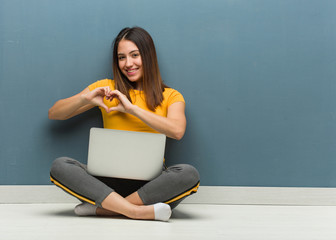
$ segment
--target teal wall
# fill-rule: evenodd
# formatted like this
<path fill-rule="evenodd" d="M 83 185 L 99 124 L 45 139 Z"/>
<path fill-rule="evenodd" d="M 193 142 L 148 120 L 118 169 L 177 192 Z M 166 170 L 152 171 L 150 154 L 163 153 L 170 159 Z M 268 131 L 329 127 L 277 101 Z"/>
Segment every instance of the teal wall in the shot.
<path fill-rule="evenodd" d="M 105 78 L 112 78 L 111 63 L 111 41 L 123 27 L 137 25 L 146 29 L 152 36 L 156 44 L 161 72 L 166 83 L 182 92 L 187 103 L 188 128 L 182 141 L 168 141 L 166 158 L 169 165 L 181 162 L 193 164 L 199 169 L 203 185 L 336 187 L 336 1 L 319 0 L 166 0 L 57 0 L 0 0 L 0 184 L 49 184 L 49 168 L 54 158 L 66 155 L 86 162 L 89 129 L 93 126 L 101 126 L 101 117 L 96 109 L 67 121 L 53 121 L 48 119 L 48 110 L 56 100 L 76 94 L 94 81 Z"/>

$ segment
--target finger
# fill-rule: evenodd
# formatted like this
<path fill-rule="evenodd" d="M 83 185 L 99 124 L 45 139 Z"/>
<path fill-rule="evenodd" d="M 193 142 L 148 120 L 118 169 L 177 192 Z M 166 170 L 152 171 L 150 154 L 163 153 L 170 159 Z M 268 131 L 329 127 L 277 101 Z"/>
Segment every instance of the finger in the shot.
<path fill-rule="evenodd" d="M 106 95 L 105 93 L 105 98 L 108 100 L 112 101 L 114 97 L 114 96 L 109 93 L 107 93 Z"/>
<path fill-rule="evenodd" d="M 96 89 L 98 90 L 98 91 L 102 93 L 106 92 L 105 91 L 105 87 L 101 87 Z"/>
<path fill-rule="evenodd" d="M 105 95 L 106 95 L 108 99 L 113 99 L 114 97 L 114 95 L 113 95 L 111 90 L 109 88 L 108 90 Z"/>
<path fill-rule="evenodd" d="M 114 111 L 125 112 L 124 109 L 123 105 L 122 104 L 118 104 L 117 106 L 112 107 L 108 109 L 108 112 Z"/>
<path fill-rule="evenodd" d="M 109 108 L 103 103 L 98 102 L 97 105 L 97 106 L 102 108 L 106 110 L 104 111 L 108 111 Z"/>
<path fill-rule="evenodd" d="M 109 108 L 105 105 L 103 105 L 99 107 L 105 108 L 104 109 L 108 114 L 109 112 Z"/>
<path fill-rule="evenodd" d="M 121 96 L 124 95 L 118 90 L 114 90 L 110 92 L 112 94 L 110 95 Z"/>
<path fill-rule="evenodd" d="M 111 97 L 110 90 L 107 89 L 104 94 L 105 94 L 106 99 L 109 100 Z"/>
<path fill-rule="evenodd" d="M 93 95 L 98 96 L 104 96 L 105 95 L 105 91 L 104 87 L 100 87 L 102 88 L 97 88 L 95 94 Z"/>
<path fill-rule="evenodd" d="M 107 96 L 108 96 L 108 91 L 109 93 L 108 88 L 109 87 L 104 87 L 104 95 Z"/>
<path fill-rule="evenodd" d="M 112 112 L 113 111 L 117 111 L 117 107 L 112 107 L 108 109 L 107 112 L 108 113 Z"/>
<path fill-rule="evenodd" d="M 117 90 L 113 91 L 112 92 L 112 96 L 113 96 L 118 99 L 122 102 L 126 102 L 124 101 L 128 102 L 129 101 L 127 97 L 123 94 Z"/>
<path fill-rule="evenodd" d="M 103 87 L 102 90 L 104 95 L 107 96 L 107 94 L 109 90 L 109 88 L 107 87 Z"/>

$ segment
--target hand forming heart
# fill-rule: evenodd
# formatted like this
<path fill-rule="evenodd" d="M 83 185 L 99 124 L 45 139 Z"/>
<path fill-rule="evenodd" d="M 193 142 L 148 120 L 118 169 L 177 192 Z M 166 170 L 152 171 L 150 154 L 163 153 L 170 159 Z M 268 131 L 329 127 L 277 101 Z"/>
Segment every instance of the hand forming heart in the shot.
<path fill-rule="evenodd" d="M 118 111 L 126 113 L 130 113 L 131 110 L 134 105 L 130 102 L 126 96 L 119 91 L 117 90 L 113 90 L 113 91 L 108 87 L 99 87 L 101 88 L 97 88 L 83 96 L 86 102 L 92 104 L 96 106 L 99 106 L 105 109 L 106 112 L 108 113 L 112 111 Z M 115 97 L 118 101 L 118 105 L 114 107 L 108 108 L 104 102 L 104 98 L 105 96 L 106 100 L 112 101 Z"/>
<path fill-rule="evenodd" d="M 105 96 L 107 100 L 111 101 L 115 98 L 117 99 L 119 103 L 117 106 L 109 108 L 106 112 L 117 111 L 126 113 L 130 113 L 134 105 L 132 104 L 126 96 L 119 91 L 117 90 L 112 90 L 114 91 L 109 91 Z"/>

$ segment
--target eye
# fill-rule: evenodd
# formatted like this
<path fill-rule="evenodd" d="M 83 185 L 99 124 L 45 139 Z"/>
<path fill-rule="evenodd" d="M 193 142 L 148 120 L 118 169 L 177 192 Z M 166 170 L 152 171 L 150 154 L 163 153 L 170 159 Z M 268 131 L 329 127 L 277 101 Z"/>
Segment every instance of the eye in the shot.
<path fill-rule="evenodd" d="M 125 56 L 118 56 L 118 60 L 121 60 L 125 59 Z"/>
<path fill-rule="evenodd" d="M 133 52 L 132 57 L 136 58 L 137 57 L 141 55 L 138 53 L 134 53 Z"/>

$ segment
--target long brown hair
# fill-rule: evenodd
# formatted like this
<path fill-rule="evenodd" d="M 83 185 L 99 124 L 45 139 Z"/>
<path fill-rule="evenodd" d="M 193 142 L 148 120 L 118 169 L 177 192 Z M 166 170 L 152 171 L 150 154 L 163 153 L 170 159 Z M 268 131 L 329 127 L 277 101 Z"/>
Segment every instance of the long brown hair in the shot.
<path fill-rule="evenodd" d="M 125 95 L 131 102 L 130 93 L 129 95 L 130 90 L 135 88 L 135 84 L 129 80 L 120 70 L 118 64 L 118 46 L 120 41 L 124 39 L 131 41 L 138 47 L 140 54 L 142 62 L 143 75 L 142 82 L 142 90 L 144 91 L 145 99 L 148 108 L 153 111 L 160 105 L 163 100 L 163 92 L 165 87 L 167 87 L 163 82 L 160 73 L 157 58 L 154 42 L 148 32 L 143 29 L 139 27 L 134 27 L 132 28 L 126 28 L 122 29 L 118 35 L 114 40 L 113 53 L 113 72 L 115 84 L 115 88 Z"/>

